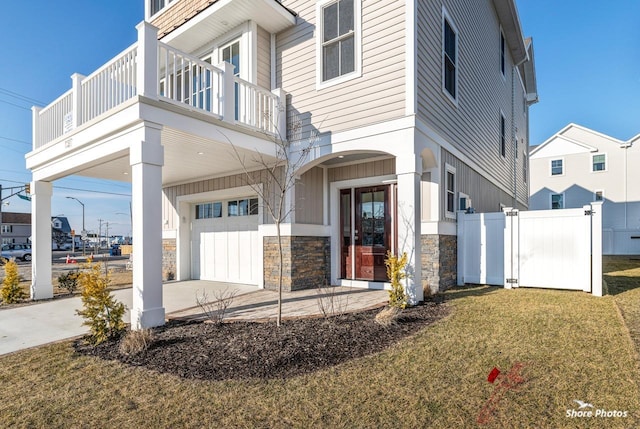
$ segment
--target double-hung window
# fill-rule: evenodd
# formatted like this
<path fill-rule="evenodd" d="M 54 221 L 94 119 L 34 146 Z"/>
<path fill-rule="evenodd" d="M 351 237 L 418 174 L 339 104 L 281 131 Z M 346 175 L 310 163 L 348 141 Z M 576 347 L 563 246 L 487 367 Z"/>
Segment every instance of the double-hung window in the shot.
<path fill-rule="evenodd" d="M 455 205 L 456 201 L 455 197 L 456 187 L 456 171 L 454 167 L 446 164 L 445 177 L 445 217 L 455 219 L 455 213 L 456 209 Z"/>
<path fill-rule="evenodd" d="M 501 29 L 500 34 L 500 67 L 502 76 L 505 77 L 506 65 L 505 60 L 505 53 L 506 55 L 505 49 L 506 47 L 504 34 Z"/>
<path fill-rule="evenodd" d="M 154 15 L 167 6 L 175 0 L 150 0 L 150 16 Z"/>
<path fill-rule="evenodd" d="M 500 117 L 500 152 L 502 157 L 506 157 L 506 120 L 505 116 L 501 112 Z"/>
<path fill-rule="evenodd" d="M 551 175 L 554 176 L 558 175 L 562 175 L 564 174 L 563 167 L 563 160 L 561 159 L 554 159 L 556 160 L 551 160 Z"/>
<path fill-rule="evenodd" d="M 551 209 L 563 209 L 564 207 L 564 194 L 551 194 Z"/>
<path fill-rule="evenodd" d="M 592 172 L 603 171 L 607 170 L 606 169 L 606 155 L 604 154 L 595 154 L 593 155 L 592 156 Z"/>
<path fill-rule="evenodd" d="M 319 50 L 318 55 L 320 64 L 318 82 L 320 86 L 325 83 L 337 83 L 352 77 L 359 77 L 359 48 L 360 44 L 359 35 L 359 22 L 360 0 L 336 0 L 320 2 L 317 9 L 320 22 L 319 43 Z"/>
<path fill-rule="evenodd" d="M 451 97 L 453 101 L 457 101 L 457 32 L 452 22 L 444 10 L 443 11 L 443 43 L 442 50 L 443 72 L 443 90 Z"/>

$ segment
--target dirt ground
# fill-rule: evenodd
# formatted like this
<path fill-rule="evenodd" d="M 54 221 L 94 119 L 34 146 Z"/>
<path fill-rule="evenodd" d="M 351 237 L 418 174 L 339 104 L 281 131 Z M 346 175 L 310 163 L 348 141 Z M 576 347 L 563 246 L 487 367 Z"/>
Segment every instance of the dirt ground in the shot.
<path fill-rule="evenodd" d="M 314 318 L 285 321 L 279 329 L 274 323 L 242 322 L 218 323 L 173 321 L 162 327 L 153 329 L 154 338 L 148 349 L 132 356 L 121 353 L 119 349 L 120 339 L 92 346 L 82 339 L 75 342 L 76 351 L 81 354 L 96 356 L 108 360 L 117 360 L 133 366 L 141 366 L 162 373 L 169 373 L 183 378 L 213 380 L 259 378 L 285 378 L 311 372 L 356 358 L 381 351 L 390 345 L 449 314 L 449 307 L 443 302 L 428 301 L 423 305 L 405 309 L 395 324 L 385 328 L 373 320 L 380 309 L 323 318 Z"/>

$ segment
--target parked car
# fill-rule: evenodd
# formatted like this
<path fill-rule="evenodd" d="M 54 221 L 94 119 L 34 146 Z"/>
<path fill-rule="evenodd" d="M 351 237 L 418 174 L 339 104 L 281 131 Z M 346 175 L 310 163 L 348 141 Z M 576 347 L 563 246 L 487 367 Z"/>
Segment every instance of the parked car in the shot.
<path fill-rule="evenodd" d="M 3 245 L 1 253 L 2 258 L 10 259 L 11 258 L 20 259 L 24 261 L 31 261 L 32 257 L 32 250 L 30 244 L 17 244 L 13 243 Z"/>

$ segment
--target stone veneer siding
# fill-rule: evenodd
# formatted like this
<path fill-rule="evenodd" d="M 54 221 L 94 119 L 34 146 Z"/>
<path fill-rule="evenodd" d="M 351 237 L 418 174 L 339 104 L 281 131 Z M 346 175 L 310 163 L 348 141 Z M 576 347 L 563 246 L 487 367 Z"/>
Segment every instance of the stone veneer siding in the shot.
<path fill-rule="evenodd" d="M 450 235 L 421 235 L 422 285 L 426 295 L 443 291 L 457 284 L 457 237 Z"/>
<path fill-rule="evenodd" d="M 162 276 L 163 280 L 175 280 L 176 276 L 176 239 L 162 239 Z"/>
<path fill-rule="evenodd" d="M 282 236 L 283 258 L 283 291 L 291 291 L 316 288 L 330 284 L 330 237 Z M 268 235 L 264 240 L 264 279 L 265 289 L 277 290 L 279 277 L 279 257 L 277 237 Z"/>

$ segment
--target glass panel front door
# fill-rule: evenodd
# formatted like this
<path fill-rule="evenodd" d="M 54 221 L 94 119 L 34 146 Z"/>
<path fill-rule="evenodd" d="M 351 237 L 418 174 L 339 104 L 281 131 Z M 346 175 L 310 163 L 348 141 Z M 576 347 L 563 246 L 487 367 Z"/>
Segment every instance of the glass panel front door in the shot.
<path fill-rule="evenodd" d="M 372 187 L 341 190 L 341 202 L 342 277 L 348 279 L 356 279 L 374 281 L 388 281 L 384 262 L 387 250 L 391 250 L 391 218 L 389 185 Z"/>

